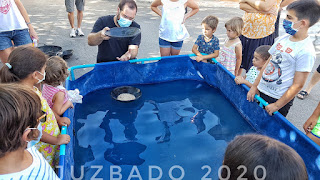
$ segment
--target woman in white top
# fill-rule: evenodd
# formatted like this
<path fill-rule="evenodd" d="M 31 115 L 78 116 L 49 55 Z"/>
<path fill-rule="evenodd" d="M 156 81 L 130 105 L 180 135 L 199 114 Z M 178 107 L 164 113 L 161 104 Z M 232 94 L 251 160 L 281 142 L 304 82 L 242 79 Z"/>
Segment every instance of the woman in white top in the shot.
<path fill-rule="evenodd" d="M 179 55 L 184 40 L 190 36 L 184 24 L 187 19 L 195 14 L 199 11 L 199 6 L 192 0 L 155 0 L 151 5 L 151 9 L 157 14 L 162 17 L 159 29 L 159 40 L 160 52 L 161 56 Z M 192 9 L 190 12 L 186 13 L 186 6 Z M 159 9 L 158 6 L 162 6 L 162 10 Z"/>
<path fill-rule="evenodd" d="M 40 140 L 42 133 L 42 128 L 40 122 L 44 122 L 46 119 L 46 114 L 41 111 L 41 102 L 39 96 L 31 89 L 25 86 L 17 84 L 0 84 L 0 180 L 24 180 L 28 179 L 32 180 L 37 179 L 41 179 L 52 180 L 59 179 L 49 164 L 34 146 Z"/>
<path fill-rule="evenodd" d="M 0 0 L 0 58 L 2 63 L 6 63 L 9 56 L 12 51 L 14 46 L 27 45 L 32 45 L 32 39 L 39 39 L 31 23 L 28 15 L 26 10 L 20 0 Z"/>

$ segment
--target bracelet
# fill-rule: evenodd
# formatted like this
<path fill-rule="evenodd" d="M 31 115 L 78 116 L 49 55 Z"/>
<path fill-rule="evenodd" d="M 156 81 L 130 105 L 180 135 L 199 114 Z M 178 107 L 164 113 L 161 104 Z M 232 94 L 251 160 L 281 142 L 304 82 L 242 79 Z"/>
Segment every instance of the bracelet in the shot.
<path fill-rule="evenodd" d="M 30 22 L 27 23 L 26 21 L 27 26 L 28 25 L 31 24 L 31 20 Z"/>

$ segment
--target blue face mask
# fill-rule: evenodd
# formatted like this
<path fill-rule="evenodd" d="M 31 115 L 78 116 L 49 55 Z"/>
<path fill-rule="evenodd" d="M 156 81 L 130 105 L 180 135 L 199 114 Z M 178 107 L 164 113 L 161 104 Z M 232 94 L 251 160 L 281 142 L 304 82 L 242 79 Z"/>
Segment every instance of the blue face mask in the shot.
<path fill-rule="evenodd" d="M 120 14 L 120 19 L 118 20 L 117 21 L 120 27 L 129 27 L 132 23 L 132 21 L 128 19 L 121 17 L 121 16 Z"/>
<path fill-rule="evenodd" d="M 38 128 L 28 128 L 25 130 L 32 129 L 36 129 L 40 132 L 38 138 L 34 140 L 29 141 L 27 147 L 27 148 L 31 148 L 32 147 L 39 142 L 42 136 L 42 127 L 40 122 L 38 126 L 36 127 Z"/>
<path fill-rule="evenodd" d="M 295 35 L 298 30 L 293 28 L 293 22 L 290 21 L 285 19 L 283 21 L 283 26 L 286 32 L 287 33 L 291 35 Z"/>

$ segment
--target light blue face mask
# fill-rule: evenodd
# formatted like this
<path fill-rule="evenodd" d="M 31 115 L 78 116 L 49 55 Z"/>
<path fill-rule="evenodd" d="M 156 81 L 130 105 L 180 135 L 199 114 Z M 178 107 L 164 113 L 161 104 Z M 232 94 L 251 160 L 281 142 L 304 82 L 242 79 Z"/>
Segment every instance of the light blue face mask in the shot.
<path fill-rule="evenodd" d="M 35 129 L 36 129 L 40 132 L 38 138 L 34 140 L 29 141 L 27 147 L 27 148 L 31 148 L 32 147 L 39 142 L 42 136 L 42 127 L 40 122 L 38 126 L 36 127 L 38 128 L 27 128 L 25 131 L 29 129 L 32 129 L 30 130 Z"/>
<path fill-rule="evenodd" d="M 129 27 L 132 23 L 132 21 L 128 19 L 121 17 L 121 16 L 120 14 L 120 19 L 118 20 L 117 21 L 120 27 Z"/>

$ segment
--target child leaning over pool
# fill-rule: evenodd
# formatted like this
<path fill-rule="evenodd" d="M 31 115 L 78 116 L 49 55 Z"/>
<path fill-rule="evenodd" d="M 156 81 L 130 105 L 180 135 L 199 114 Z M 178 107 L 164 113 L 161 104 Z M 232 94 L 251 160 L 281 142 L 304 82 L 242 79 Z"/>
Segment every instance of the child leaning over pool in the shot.
<path fill-rule="evenodd" d="M 17 84 L 13 84 L 0 84 L 0 145 L 0 180 L 11 179 L 28 179 L 32 180 L 39 179 L 45 179 L 52 180 L 59 179 L 53 170 L 45 159 L 34 146 L 40 139 L 42 135 L 41 122 L 46 121 L 46 114 L 41 111 L 41 102 L 39 96 L 30 88 L 26 86 Z"/>
<path fill-rule="evenodd" d="M 237 76 L 235 79 L 236 84 L 241 85 L 239 84 L 244 84 L 248 86 L 250 88 L 259 74 L 262 68 L 267 61 L 269 59 L 270 55 L 268 51 L 269 50 L 271 46 L 267 45 L 262 45 L 257 48 L 254 53 L 254 57 L 252 61 L 253 65 L 246 74 L 245 77 L 241 76 Z"/>
<path fill-rule="evenodd" d="M 215 58 L 219 56 L 219 48 L 220 50 L 219 43 L 219 39 L 212 34 L 216 31 L 216 30 L 218 23 L 218 18 L 210 15 L 210 16 L 205 17 L 201 23 L 202 27 L 202 35 L 199 35 L 194 45 L 193 44 L 192 52 L 197 55 L 196 60 L 198 62 L 206 62 L 211 61 L 212 58 Z M 204 53 L 208 55 L 203 55 L 200 53 Z"/>
<path fill-rule="evenodd" d="M 297 0 L 289 5 L 287 8 L 287 12 L 286 19 L 283 20 L 283 26 L 287 34 L 288 35 L 281 36 L 272 46 L 269 51 L 271 57 L 262 69 L 256 80 L 247 95 L 247 99 L 250 101 L 254 101 L 255 94 L 260 93 L 260 96 L 269 103 L 265 108 L 269 115 L 272 115 L 275 111 L 279 111 L 285 117 L 288 113 L 290 108 L 293 104 L 293 100 L 296 95 L 303 87 L 307 78 L 313 67 L 316 55 L 312 40 L 308 34 L 308 29 L 312 26 L 317 23 L 320 17 L 320 2 L 313 0 Z"/>
<path fill-rule="evenodd" d="M 227 37 L 222 47 L 221 48 L 218 61 L 229 71 L 236 76 L 237 76 L 241 75 L 240 66 L 242 62 L 242 45 L 239 36 L 240 36 L 242 32 L 243 24 L 244 24 L 242 18 L 238 17 L 234 17 L 225 23 L 225 27 L 227 31 Z"/>
<path fill-rule="evenodd" d="M 63 87 L 62 83 L 65 81 L 69 74 L 68 71 L 68 67 L 66 62 L 60 57 L 56 56 L 51 56 L 48 60 L 46 64 L 46 77 L 44 81 L 45 84 L 43 84 L 42 93 L 43 97 L 47 100 L 48 104 L 53 111 L 54 112 L 58 115 L 60 116 L 69 108 L 73 108 L 73 104 L 72 103 L 69 99 L 67 90 Z"/>

